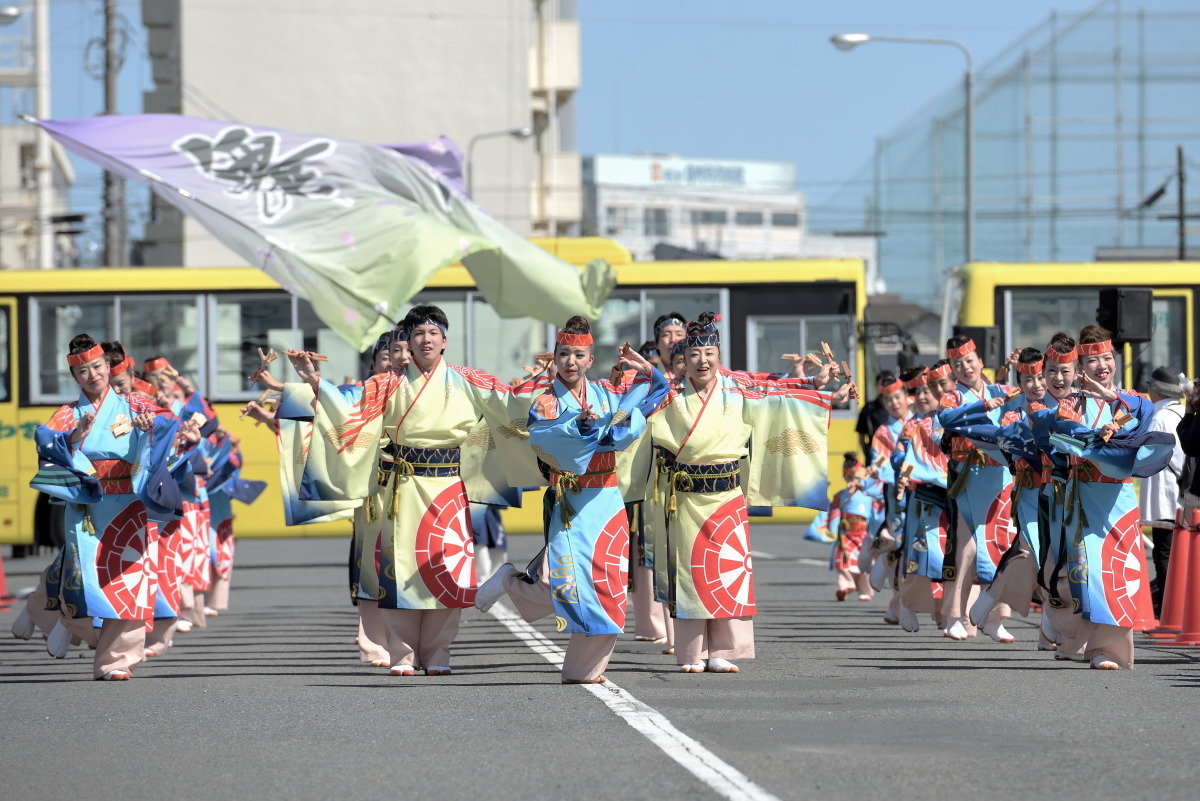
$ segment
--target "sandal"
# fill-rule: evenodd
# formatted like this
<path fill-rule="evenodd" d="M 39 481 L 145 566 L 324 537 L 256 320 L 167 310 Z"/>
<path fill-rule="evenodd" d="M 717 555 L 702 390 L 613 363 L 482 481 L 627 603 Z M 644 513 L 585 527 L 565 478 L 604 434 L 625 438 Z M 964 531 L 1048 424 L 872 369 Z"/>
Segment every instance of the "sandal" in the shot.
<path fill-rule="evenodd" d="M 130 671 L 116 670 L 109 671 L 102 676 L 97 678 L 97 680 L 108 681 L 127 681 L 132 678 Z"/>
<path fill-rule="evenodd" d="M 425 669 L 426 676 L 447 676 L 452 675 L 451 667 L 447 666 L 432 666 Z"/>
<path fill-rule="evenodd" d="M 707 663 L 706 671 L 716 673 L 739 673 L 740 669 L 733 663 L 722 658 L 710 658 Z"/>
<path fill-rule="evenodd" d="M 390 668 L 390 676 L 407 677 L 411 677 L 415 675 L 415 671 L 412 665 L 403 665 L 399 664 Z"/>
<path fill-rule="evenodd" d="M 705 672 L 707 665 L 707 660 L 701 660 L 695 664 L 687 664 L 679 666 L 679 672 L 684 673 L 701 673 Z"/>

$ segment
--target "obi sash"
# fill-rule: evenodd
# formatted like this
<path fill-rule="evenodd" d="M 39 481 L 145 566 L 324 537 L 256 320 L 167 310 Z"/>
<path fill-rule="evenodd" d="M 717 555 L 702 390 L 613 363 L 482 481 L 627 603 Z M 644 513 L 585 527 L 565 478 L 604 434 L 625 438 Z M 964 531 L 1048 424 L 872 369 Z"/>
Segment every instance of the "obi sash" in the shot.
<path fill-rule="evenodd" d="M 93 460 L 92 465 L 100 484 L 102 494 L 133 494 L 132 477 L 139 467 L 127 461 L 118 459 L 110 460 Z"/>
<path fill-rule="evenodd" d="M 379 465 L 379 477 L 381 486 L 387 484 L 387 474 L 393 472 L 402 477 L 416 476 L 429 477 L 454 477 L 460 475 L 460 448 L 425 448 L 413 447 L 392 443 L 384 448 Z"/>

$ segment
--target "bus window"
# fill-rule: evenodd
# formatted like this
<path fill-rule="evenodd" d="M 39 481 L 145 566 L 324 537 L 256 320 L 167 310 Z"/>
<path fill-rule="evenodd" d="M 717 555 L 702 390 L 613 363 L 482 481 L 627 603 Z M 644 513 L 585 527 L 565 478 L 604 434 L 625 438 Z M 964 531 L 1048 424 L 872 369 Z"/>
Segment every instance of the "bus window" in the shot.
<path fill-rule="evenodd" d="M 77 334 L 86 333 L 98 341 L 110 339 L 116 334 L 113 298 L 109 296 L 93 299 L 82 297 L 58 297 L 36 298 L 30 300 L 31 319 L 33 323 L 28 352 L 32 354 L 31 363 L 36 366 L 32 372 L 31 401 L 36 404 L 52 405 L 74 400 L 78 392 L 78 385 L 70 378 L 65 358 L 70 340 Z"/>
<path fill-rule="evenodd" d="M 627 340 L 636 348 L 642 344 L 643 316 L 640 292 L 636 290 L 617 290 L 606 300 L 599 318 L 591 321 L 594 343 L 595 362 L 591 371 L 593 378 L 607 378 L 609 370 L 614 362 L 617 348 Z M 554 327 L 560 328 L 567 320 L 563 320 Z"/>
<path fill-rule="evenodd" d="M 764 315 L 749 317 L 747 321 L 747 351 L 748 369 L 752 372 L 775 373 L 783 371 L 788 365 L 779 357 L 785 353 L 820 353 L 822 341 L 827 343 L 838 358 L 849 361 L 855 352 L 855 318 L 848 316 L 811 316 L 799 317 Z M 845 409 L 850 407 L 846 404 L 836 408 Z"/>
<path fill-rule="evenodd" d="M 523 365 L 533 365 L 533 355 L 546 351 L 546 324 L 529 318 L 504 319 L 498 316 L 493 307 L 477 293 L 471 293 L 471 366 L 492 374 L 505 381 L 515 377 L 525 378 L 528 374 L 523 370 Z"/>
<path fill-rule="evenodd" d="M 213 297 L 209 359 L 215 367 L 213 397 L 222 400 L 241 400 L 257 397 L 261 388 L 251 388 L 245 379 L 260 367 L 259 349 L 266 351 L 272 348 L 279 352 L 296 347 L 299 343 L 293 325 L 293 298 L 273 292 L 269 294 L 222 295 Z M 280 358 L 270 365 L 271 374 L 279 381 L 295 380 L 285 359 Z"/>
<path fill-rule="evenodd" d="M 143 360 L 163 356 L 185 377 L 197 383 L 202 391 L 207 391 L 200 356 L 199 342 L 202 338 L 200 309 L 197 296 L 149 297 L 122 295 L 116 298 L 119 311 L 119 327 L 116 333 L 128 353 L 140 365 Z"/>
<path fill-rule="evenodd" d="M 1005 331 L 1004 356 L 1016 348 L 1029 347 L 1044 348 L 1056 332 L 1063 331 L 1075 337 L 1082 326 L 1094 321 L 1098 302 L 1097 288 L 1055 288 L 1051 291 L 1044 288 L 1006 290 L 1009 300 L 1011 327 Z"/>
<path fill-rule="evenodd" d="M 1184 297 L 1155 297 L 1152 304 L 1153 325 L 1151 342 L 1133 346 L 1134 389 L 1140 388 L 1144 382 L 1149 380 L 1151 372 L 1158 366 L 1166 366 L 1178 371 L 1187 371 L 1186 339 L 1189 334 L 1186 316 L 1186 301 Z"/>
<path fill-rule="evenodd" d="M 659 316 L 672 312 L 678 312 L 684 315 L 685 320 L 693 322 L 702 312 L 710 311 L 722 314 L 728 302 L 723 303 L 723 296 L 728 290 L 707 290 L 697 288 L 680 290 L 658 289 L 645 289 L 644 312 L 646 322 L 646 339 L 653 339 L 653 323 Z M 728 341 L 730 335 L 727 318 L 718 324 L 723 341 Z M 724 317 L 729 317 L 725 312 Z"/>

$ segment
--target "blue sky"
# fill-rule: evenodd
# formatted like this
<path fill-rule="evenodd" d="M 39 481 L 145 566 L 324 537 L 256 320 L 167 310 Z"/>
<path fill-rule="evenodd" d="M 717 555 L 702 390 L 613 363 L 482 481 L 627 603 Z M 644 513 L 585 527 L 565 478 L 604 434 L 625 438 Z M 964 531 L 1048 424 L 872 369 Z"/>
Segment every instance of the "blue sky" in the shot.
<path fill-rule="evenodd" d="M 1007 0 L 997 3 L 932 0 L 843 0 L 834 4 L 803 0 L 753 0 L 741 3 L 711 0 L 579 0 L 584 84 L 578 94 L 579 150 L 583 153 L 669 152 L 692 157 L 776 160 L 795 162 L 798 186 L 816 202 L 869 160 L 875 138 L 889 133 L 932 99 L 961 84 L 965 61 L 954 48 L 874 43 L 848 53 L 835 50 L 828 39 L 835 32 L 958 39 L 970 49 L 979 68 L 1030 29 L 1045 22 L 1051 10 L 1072 15 L 1096 6 L 1096 0 Z M 103 35 L 99 0 L 51 0 L 54 98 L 52 111 L 57 118 L 91 116 L 103 107 L 102 85 L 83 69 L 88 42 Z M 138 0 L 121 0 L 118 7 L 134 29 L 120 77 L 120 106 L 123 112 L 140 112 L 141 92 L 151 87 Z M 99 171 L 82 164 L 74 196 L 78 211 L 97 212 L 102 183 Z M 1124 2 L 1124 9 L 1171 10 L 1187 6 L 1179 0 Z M 220 102 L 213 87 L 197 87 Z"/>

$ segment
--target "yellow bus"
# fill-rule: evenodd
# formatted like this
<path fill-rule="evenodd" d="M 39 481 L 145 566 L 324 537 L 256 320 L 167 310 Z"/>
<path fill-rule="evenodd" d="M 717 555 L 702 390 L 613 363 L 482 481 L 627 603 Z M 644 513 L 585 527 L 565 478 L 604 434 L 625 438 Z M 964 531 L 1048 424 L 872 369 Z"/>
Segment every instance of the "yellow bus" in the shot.
<path fill-rule="evenodd" d="M 58 405 L 75 400 L 78 392 L 65 367 L 66 344 L 76 332 L 121 341 L 135 361 L 164 355 L 214 404 L 223 424 L 242 440 L 245 478 L 267 480 L 269 488 L 252 507 L 235 504 L 235 532 L 238 537 L 343 536 L 350 532 L 347 522 L 285 528 L 278 486 L 278 458 L 272 434 L 237 415 L 240 407 L 260 393 L 244 378 L 259 366 L 258 348 L 315 350 L 328 355 L 332 380 L 361 378 L 366 361 L 318 320 L 308 303 L 287 294 L 260 270 L 248 268 L 136 268 L 0 272 L 0 544 L 53 544 L 47 504 L 27 486 L 37 467 L 32 435 Z M 864 362 L 857 339 L 866 300 L 863 263 L 856 260 L 741 262 L 716 261 L 636 263 L 618 243 L 598 238 L 533 240 L 570 263 L 581 265 L 599 256 L 616 268 L 619 283 L 594 326 L 599 364 L 604 364 L 622 341 L 639 344 L 653 337 L 653 321 L 671 310 L 691 319 L 708 309 L 721 312 L 726 362 L 732 367 L 767 372 L 783 370 L 780 353 L 817 350 L 826 341 L 861 373 Z M 506 378 L 519 375 L 535 354 L 549 349 L 555 327 L 528 319 L 500 319 L 480 296 L 465 268 L 456 265 L 442 269 L 412 302 L 434 302 L 445 310 L 451 324 L 446 358 Z M 857 448 L 853 430 L 856 408 L 835 410 L 830 443 L 831 474 L 839 476 L 840 452 Z M 523 508 L 504 511 L 506 527 L 512 533 L 540 531 L 540 503 L 527 493 Z M 770 520 L 795 522 L 806 518 L 797 510 L 779 510 Z M 280 380 L 294 380 L 282 359 L 271 366 Z"/>
<path fill-rule="evenodd" d="M 1001 358 L 1014 348 L 1027 346 L 1044 347 L 1054 333 L 1063 329 L 1074 336 L 1082 326 L 1095 322 L 1100 290 L 1107 287 L 1148 287 L 1153 289 L 1153 328 L 1151 342 L 1125 345 L 1120 354 L 1124 386 L 1137 390 L 1156 366 L 1171 366 L 1195 377 L 1197 353 L 1200 342 L 1194 323 L 1194 309 L 1200 287 L 1200 265 L 1193 262 L 1142 262 L 1050 263 L 970 263 L 960 270 L 961 305 L 956 319 L 961 326 L 996 326 L 999 330 Z"/>

